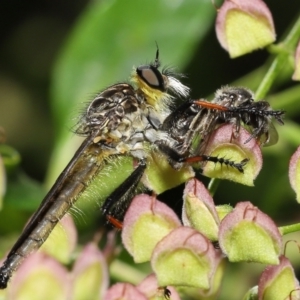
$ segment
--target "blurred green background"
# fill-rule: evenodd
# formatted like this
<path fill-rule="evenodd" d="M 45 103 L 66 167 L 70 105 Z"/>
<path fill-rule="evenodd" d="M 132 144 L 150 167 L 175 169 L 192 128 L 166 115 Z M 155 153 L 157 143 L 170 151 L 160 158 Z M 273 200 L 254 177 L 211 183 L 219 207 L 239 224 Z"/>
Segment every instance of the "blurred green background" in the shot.
<path fill-rule="evenodd" d="M 1 253 L 6 251 L 42 198 L 46 191 L 72 156 L 79 142 L 70 130 L 82 108 L 96 93 L 110 84 L 128 80 L 133 67 L 154 60 L 157 42 L 159 46 L 162 65 L 175 66 L 188 77 L 183 80 L 192 90 L 192 98 L 212 97 L 213 92 L 224 84 L 236 84 L 255 89 L 263 77 L 272 58 L 265 49 L 233 60 L 219 45 L 214 31 L 215 9 L 209 0 L 119 1 L 89 1 L 85 0 L 71 1 L 1 0 L 0 8 L 0 125 L 5 130 L 6 142 L 20 153 L 21 163 L 17 170 L 9 169 L 7 191 L 0 217 Z M 288 182 L 288 163 L 290 157 L 300 143 L 299 122 L 300 105 L 294 100 L 299 96 L 299 84 L 292 82 L 290 78 L 292 71 L 288 64 L 267 98 L 275 109 L 287 109 L 287 126 L 279 129 L 280 143 L 264 151 L 264 168 L 252 188 L 228 182 L 221 183 L 215 197 L 216 204 L 234 204 L 238 201 L 250 200 L 277 221 L 278 226 L 299 221 L 299 208 L 295 201 L 295 196 Z M 300 3 L 296 1 L 285 1 L 265 0 L 273 15 L 277 35 L 280 41 L 300 13 Z M 241 288 L 236 295 L 241 295 L 246 291 Z M 252 282 L 244 284 L 250 287 Z M 180 200 L 174 199 L 175 205 Z"/>

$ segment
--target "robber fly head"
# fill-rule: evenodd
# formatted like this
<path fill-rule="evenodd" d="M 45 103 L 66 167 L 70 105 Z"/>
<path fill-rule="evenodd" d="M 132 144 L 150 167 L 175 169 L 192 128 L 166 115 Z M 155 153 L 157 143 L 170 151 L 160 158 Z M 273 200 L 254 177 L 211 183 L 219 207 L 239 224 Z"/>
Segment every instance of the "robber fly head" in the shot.
<path fill-rule="evenodd" d="M 147 65 L 142 65 L 136 68 L 132 76 L 132 81 L 136 83 L 138 87 L 141 92 L 145 97 L 145 101 L 149 104 L 155 107 L 158 111 L 164 110 L 169 104 L 169 102 L 173 97 L 168 93 L 170 92 L 176 96 L 182 97 L 186 97 L 189 92 L 189 88 L 182 84 L 179 80 L 174 77 L 175 74 L 169 69 L 163 69 L 161 72 L 159 69 L 160 65 L 159 56 L 159 49 L 157 48 L 155 60 L 151 63 Z"/>

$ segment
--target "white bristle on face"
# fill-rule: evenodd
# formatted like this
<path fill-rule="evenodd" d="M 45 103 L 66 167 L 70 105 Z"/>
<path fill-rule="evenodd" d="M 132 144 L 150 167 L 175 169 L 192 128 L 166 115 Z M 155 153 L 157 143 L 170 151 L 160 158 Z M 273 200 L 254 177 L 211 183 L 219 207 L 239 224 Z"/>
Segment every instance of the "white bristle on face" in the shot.
<path fill-rule="evenodd" d="M 190 89 L 179 81 L 179 80 L 171 76 L 168 76 L 168 88 L 174 92 L 175 94 L 183 97 L 187 97 L 190 91 Z"/>

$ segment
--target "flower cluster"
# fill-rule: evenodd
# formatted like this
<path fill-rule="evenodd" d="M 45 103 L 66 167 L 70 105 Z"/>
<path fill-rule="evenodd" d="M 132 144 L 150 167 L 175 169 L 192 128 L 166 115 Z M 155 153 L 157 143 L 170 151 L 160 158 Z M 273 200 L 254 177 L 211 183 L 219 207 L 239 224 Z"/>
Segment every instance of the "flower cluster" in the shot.
<path fill-rule="evenodd" d="M 213 200 L 208 191 L 202 183 L 196 179 L 191 179 L 186 185 L 184 195 L 183 216 L 182 214 L 183 225 L 179 225 L 180 221 L 171 209 L 153 197 L 146 195 L 140 195 L 135 197 L 125 217 L 122 238 L 125 248 L 133 257 L 135 262 L 141 262 L 150 261 L 159 286 L 187 287 L 197 289 L 199 295 L 211 296 L 217 293 L 220 287 L 222 277 L 225 275 L 225 262 L 254 262 L 269 265 L 260 277 L 258 288 L 250 293 L 259 295 L 259 299 L 286 299 L 292 291 L 295 298 L 299 287 L 292 267 L 288 260 L 282 253 L 282 236 L 272 219 L 249 202 L 238 202 L 234 208 L 227 206 L 225 209 L 214 205 Z M 280 293 L 276 295 L 279 283 L 282 288 Z M 217 248 L 213 242 L 219 242 Z M 226 209 L 228 214 L 223 215 Z M 252 299 L 249 295 L 247 299 Z"/>
<path fill-rule="evenodd" d="M 243 262 L 267 265 L 254 286 L 245 294 L 244 299 L 274 300 L 291 299 L 300 299 L 300 287 L 292 265 L 285 255 L 282 237 L 287 231 L 283 228 L 278 228 L 272 219 L 249 201 L 238 202 L 234 207 L 227 205 L 216 205 L 210 192 L 194 175 L 194 171 L 188 164 L 178 171 L 172 168 L 166 159 L 152 154 L 145 176 L 145 185 L 159 193 L 186 181 L 183 197 L 182 213 L 180 219 L 173 210 L 154 196 L 140 194 L 134 198 L 124 218 L 121 236 L 123 245 L 136 263 L 150 263 L 151 272 L 139 284 L 126 282 L 113 284 L 109 289 L 109 266 L 115 249 L 113 243 L 108 243 L 104 251 L 100 251 L 95 242 L 88 243 L 78 254 L 74 255 L 77 238 L 77 233 L 72 220 L 68 215 L 61 221 L 62 226 L 54 230 L 55 243 L 50 239 L 46 241 L 41 251 L 27 258 L 11 281 L 7 290 L 0 291 L 0 297 L 10 300 L 27 299 L 57 299 L 142 299 L 180 299 L 180 293 L 185 292 L 195 298 L 214 297 L 219 292 L 222 280 L 226 275 L 225 264 Z M 276 36 L 272 16 L 268 8 L 262 0 L 225 0 L 218 12 L 216 23 L 216 32 L 220 43 L 232 58 L 240 56 L 274 43 Z M 240 128 L 238 136 L 234 136 L 233 123 L 222 125 L 212 133 L 204 149 L 210 156 L 229 158 L 233 161 L 242 161 L 245 157 L 249 158 L 244 173 L 225 165 L 208 162 L 204 164 L 202 172 L 207 177 L 225 179 L 251 186 L 262 167 L 262 155 L 259 141 L 248 131 Z M 298 203 L 300 200 L 300 146 L 290 160 L 289 175 L 291 186 L 295 191 Z M 295 53 L 295 65 L 293 79 L 300 80 L 300 42 Z M 0 202 L 5 192 L 5 173 L 0 155 Z M 132 281 L 129 275 L 126 281 Z M 64 266 L 72 264 L 69 269 Z"/>
<path fill-rule="evenodd" d="M 13 300 L 22 299 L 63 299 L 85 299 L 87 289 L 95 299 L 101 299 L 103 296 L 108 286 L 108 270 L 105 255 L 98 248 L 96 243 L 92 242 L 89 243 L 79 252 L 70 272 L 63 264 L 71 263 L 77 241 L 77 234 L 74 222 L 70 215 L 66 215 L 61 221 L 61 224 L 54 229 L 53 233 L 54 239 L 51 238 L 46 241 L 40 251 L 29 256 L 16 273 L 10 282 L 8 289 L 0 291 L 0 296 L 4 299 Z"/>
<path fill-rule="evenodd" d="M 284 232 L 283 228 L 278 228 L 272 219 L 249 201 L 238 202 L 235 207 L 215 205 L 213 199 L 205 186 L 199 180 L 192 178 L 186 184 L 183 196 L 183 206 L 180 220 L 173 210 L 152 196 L 144 194 L 136 196 L 126 214 L 123 225 L 122 240 L 125 247 L 136 263 L 143 263 L 149 261 L 156 279 L 156 293 L 161 294 L 159 287 L 175 287 L 181 291 L 191 289 L 194 297 L 212 297 L 218 293 L 225 271 L 226 262 L 234 263 L 239 262 L 258 263 L 267 265 L 258 280 L 258 285 L 253 287 L 245 294 L 244 299 L 276 300 L 281 299 L 300 299 L 300 287 L 291 263 L 284 253 L 282 236 Z M 241 151 L 249 151 L 253 165 L 249 174 L 237 175 L 241 177 L 246 176 L 251 183 L 261 168 L 261 152 L 256 140 L 251 146 L 243 143 L 249 134 L 245 131 L 241 131 L 240 137 L 228 146 L 235 149 L 231 154 L 234 158 L 239 157 Z M 232 131 L 231 125 L 226 125 L 219 128 L 208 143 L 214 149 L 221 147 L 226 154 L 226 141 L 231 135 L 227 133 Z M 300 146 L 290 160 L 290 181 L 299 198 L 298 184 L 300 171 Z M 109 289 L 110 299 L 118 299 L 117 288 L 121 289 L 122 283 Z M 131 293 L 135 289 L 136 294 L 141 291 L 139 287 L 130 285 Z M 228 179 L 227 169 L 219 173 Z M 172 293 L 172 299 L 177 299 L 177 293 Z M 136 299 L 144 299 L 147 293 Z M 127 289 L 127 285 L 123 283 L 123 289 Z M 219 156 L 224 152 L 216 152 Z M 128 295 L 125 299 L 131 299 Z"/>

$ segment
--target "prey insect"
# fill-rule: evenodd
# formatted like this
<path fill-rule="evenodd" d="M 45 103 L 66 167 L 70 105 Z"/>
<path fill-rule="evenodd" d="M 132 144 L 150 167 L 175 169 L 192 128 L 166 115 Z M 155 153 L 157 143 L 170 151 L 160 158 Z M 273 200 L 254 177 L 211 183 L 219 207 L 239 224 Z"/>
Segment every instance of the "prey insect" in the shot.
<path fill-rule="evenodd" d="M 242 172 L 245 165 L 248 161 L 247 157 L 239 163 L 222 158 L 212 157 L 205 153 L 205 148 L 210 137 L 214 130 L 223 124 L 229 123 L 233 125 L 232 139 L 238 137 L 241 126 L 245 127 L 251 134 L 249 138 L 243 143 L 248 143 L 252 138 L 257 139 L 261 146 L 269 146 L 275 144 L 278 139 L 278 134 L 271 120 L 275 119 L 279 124 L 284 125 L 283 119 L 284 111 L 280 110 L 273 110 L 267 101 L 254 101 L 254 96 L 252 92 L 245 88 L 225 86 L 217 91 L 214 99 L 210 102 L 206 100 L 187 100 L 166 118 L 161 128 L 168 133 L 169 141 L 158 140 L 159 147 L 163 152 L 167 153 L 171 164 L 175 167 L 179 168 L 182 164 L 188 162 L 207 161 L 218 162 L 232 167 Z M 177 140 L 172 142 L 170 143 L 171 140 Z"/>

